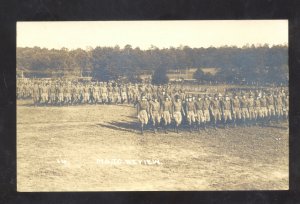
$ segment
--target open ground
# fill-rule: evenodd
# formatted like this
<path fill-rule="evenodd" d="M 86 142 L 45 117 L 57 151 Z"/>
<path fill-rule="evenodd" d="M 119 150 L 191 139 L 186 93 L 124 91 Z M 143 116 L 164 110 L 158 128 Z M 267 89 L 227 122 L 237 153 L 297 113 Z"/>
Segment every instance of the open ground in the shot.
<path fill-rule="evenodd" d="M 131 105 L 89 105 L 62 107 L 33 107 L 31 101 L 17 101 L 17 191 L 112 191 L 201 190 L 288 190 L 288 139 L 288 123 L 277 124 L 267 127 L 255 127 L 222 129 L 193 132 L 182 131 L 178 134 L 171 131 L 167 134 L 160 132 L 154 134 L 150 129 L 142 136 L 139 132 L 135 108 Z"/>

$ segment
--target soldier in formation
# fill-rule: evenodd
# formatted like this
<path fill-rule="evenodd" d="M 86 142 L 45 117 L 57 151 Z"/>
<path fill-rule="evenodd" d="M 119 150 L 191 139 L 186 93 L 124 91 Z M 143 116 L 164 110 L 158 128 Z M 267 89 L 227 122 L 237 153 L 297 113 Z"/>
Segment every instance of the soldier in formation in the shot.
<path fill-rule="evenodd" d="M 270 88 L 245 91 L 236 90 L 226 91 L 224 97 L 219 93 L 207 92 L 219 90 L 207 89 L 201 93 L 193 94 L 187 86 L 183 87 L 173 86 L 169 84 L 156 86 L 149 84 L 116 83 L 112 81 L 108 82 L 87 82 L 71 81 L 59 79 L 53 80 L 45 80 L 37 79 L 35 80 L 29 80 L 17 81 L 17 95 L 18 99 L 26 99 L 31 98 L 35 106 L 62 106 L 86 104 L 133 104 L 138 110 L 138 119 L 141 124 L 141 132 L 144 132 L 145 128 L 149 123 L 155 133 L 162 128 L 166 134 L 172 125 L 177 134 L 180 129 L 187 127 L 191 132 L 195 129 L 199 132 L 208 128 L 216 129 L 221 127 L 226 128 L 239 126 L 243 127 L 255 125 L 267 126 L 274 122 L 278 123 L 282 121 L 287 121 L 289 113 L 289 97 L 285 89 L 274 89 Z"/>

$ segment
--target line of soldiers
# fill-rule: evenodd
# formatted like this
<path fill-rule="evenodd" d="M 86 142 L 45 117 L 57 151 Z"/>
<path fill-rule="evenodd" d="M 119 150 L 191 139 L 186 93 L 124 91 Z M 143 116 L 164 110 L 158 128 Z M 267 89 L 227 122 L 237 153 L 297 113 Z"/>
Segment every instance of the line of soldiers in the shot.
<path fill-rule="evenodd" d="M 224 97 L 220 93 L 212 95 L 211 94 L 199 95 L 188 94 L 184 99 L 178 94 L 173 97 L 171 97 L 164 92 L 161 97 L 154 96 L 150 101 L 144 94 L 141 98 L 137 103 L 137 116 L 141 126 L 141 133 L 143 134 L 146 125 L 151 124 L 155 133 L 157 132 L 159 127 L 163 127 L 162 128 L 166 134 L 172 123 L 173 125 L 174 131 L 178 133 L 180 126 L 188 126 L 191 133 L 193 129 L 201 130 L 210 127 L 216 128 L 222 126 L 227 129 L 230 126 L 235 127 L 239 125 L 244 127 L 248 126 L 259 125 L 265 126 L 274 122 L 287 121 L 289 112 L 289 96 L 283 91 L 271 92 L 244 92 L 240 94 L 234 93 L 226 93 Z"/>
<path fill-rule="evenodd" d="M 118 84 L 110 82 L 92 82 L 84 83 L 80 82 L 64 81 L 36 81 L 34 82 L 19 83 L 17 87 L 17 98 L 22 99 L 31 98 L 35 106 L 40 105 L 60 105 L 58 106 L 67 105 L 92 104 L 112 104 L 129 103 L 133 103 L 137 101 L 139 94 L 139 86 L 132 84 Z"/>
<path fill-rule="evenodd" d="M 158 86 L 150 84 L 139 84 L 108 82 L 83 82 L 64 80 L 27 80 L 23 83 L 20 79 L 17 83 L 17 99 L 26 99 L 31 98 L 35 106 L 42 105 L 60 105 L 58 106 L 67 105 L 92 104 L 121 104 L 126 103 L 131 104 L 135 104 L 143 93 L 150 101 L 153 96 L 164 91 L 172 96 L 178 93 L 185 97 L 185 90 L 169 84 Z"/>
<path fill-rule="evenodd" d="M 40 105 L 68 105 L 91 104 L 114 104 L 123 103 L 134 104 L 137 108 L 138 118 L 140 122 L 142 134 L 146 125 L 152 125 L 155 133 L 160 126 L 167 132 L 170 125 L 173 125 L 176 132 L 178 132 L 180 126 L 188 126 L 191 132 L 195 126 L 199 131 L 208 127 L 216 128 L 219 126 L 227 127 L 240 125 L 245 126 L 258 125 L 256 124 L 265 125 L 273 121 L 277 122 L 288 119 L 288 103 L 289 99 L 287 89 L 282 88 L 260 88 L 245 90 L 234 89 L 225 91 L 225 95 L 215 94 L 218 90 L 211 92 L 200 90 L 188 89 L 188 86 L 180 87 L 170 84 L 156 86 L 151 84 L 139 84 L 108 82 L 83 82 L 53 79 L 49 80 L 44 80 L 40 79 L 34 80 L 30 80 L 23 81 L 21 80 L 17 81 L 17 99 L 32 98 L 35 106 Z M 190 94 L 195 91 L 198 94 Z"/>

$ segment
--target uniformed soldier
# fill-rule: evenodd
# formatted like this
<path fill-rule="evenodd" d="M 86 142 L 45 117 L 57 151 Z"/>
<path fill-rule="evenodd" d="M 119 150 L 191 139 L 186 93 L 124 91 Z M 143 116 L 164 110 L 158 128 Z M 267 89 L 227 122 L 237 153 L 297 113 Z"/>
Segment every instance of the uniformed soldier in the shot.
<path fill-rule="evenodd" d="M 105 84 L 103 83 L 102 85 L 100 81 L 100 95 L 101 103 L 104 104 L 108 103 L 108 90 Z"/>
<path fill-rule="evenodd" d="M 83 87 L 83 103 L 87 103 L 85 104 L 89 103 L 90 95 L 89 88 L 87 84 L 86 83 Z"/>
<path fill-rule="evenodd" d="M 266 102 L 268 113 L 268 121 L 270 124 L 273 119 L 274 121 L 275 114 L 274 99 L 273 94 L 270 92 L 266 98 Z"/>
<path fill-rule="evenodd" d="M 283 96 L 283 115 L 286 121 L 288 121 L 289 115 L 289 95 L 285 95 L 287 96 Z"/>
<path fill-rule="evenodd" d="M 263 116 L 262 118 L 262 112 L 261 108 L 260 97 L 261 96 L 258 92 L 256 95 L 256 99 L 255 97 L 253 105 L 255 116 L 255 125 L 257 125 L 257 122 L 262 120 Z"/>
<path fill-rule="evenodd" d="M 49 89 L 48 84 L 44 83 L 41 87 L 41 104 L 42 102 L 45 106 L 47 104 L 48 100 L 49 93 Z"/>
<path fill-rule="evenodd" d="M 83 103 L 83 97 L 84 93 L 83 88 L 84 88 L 82 84 L 79 84 L 77 88 L 77 92 L 78 102 L 76 103 L 81 104 Z"/>
<path fill-rule="evenodd" d="M 185 113 L 186 111 L 186 116 L 189 127 L 190 132 L 192 132 L 192 127 L 196 120 L 195 114 L 196 110 L 194 100 L 193 102 L 193 97 L 189 95 L 188 98 L 188 100 L 185 107 L 186 108 Z"/>
<path fill-rule="evenodd" d="M 121 102 L 121 100 L 119 88 L 116 84 L 114 88 L 113 86 L 112 100 L 114 104 L 117 104 Z"/>
<path fill-rule="evenodd" d="M 100 89 L 98 81 L 93 88 L 92 93 L 93 93 L 94 103 L 96 104 L 100 102 Z"/>
<path fill-rule="evenodd" d="M 162 119 L 165 132 L 166 134 L 167 132 L 167 128 L 168 126 L 171 122 L 172 107 L 172 103 L 167 95 L 165 95 L 165 100 L 161 103 L 161 107 Z"/>
<path fill-rule="evenodd" d="M 232 111 L 233 113 L 234 127 L 236 127 L 238 122 L 241 120 L 241 115 L 240 104 L 240 100 L 237 95 L 238 94 L 234 93 L 234 97 L 232 101 L 232 106 L 233 110 Z"/>
<path fill-rule="evenodd" d="M 126 87 L 123 85 L 122 85 L 120 89 L 121 93 L 121 102 L 122 104 L 127 102 L 128 100 Z"/>
<path fill-rule="evenodd" d="M 274 95 L 274 100 L 275 110 L 275 114 L 277 117 L 277 122 L 278 124 L 281 119 L 282 121 L 283 113 L 283 108 L 282 97 L 280 93 L 276 94 L 278 95 Z"/>
<path fill-rule="evenodd" d="M 40 96 L 39 91 L 39 85 L 36 83 L 35 83 L 32 91 L 33 101 L 35 106 L 37 106 L 39 102 L 39 94 Z"/>
<path fill-rule="evenodd" d="M 210 122 L 211 120 L 210 116 L 210 112 L 211 106 L 210 108 L 211 101 L 210 101 L 208 96 L 206 95 L 204 96 L 203 107 L 203 117 L 204 121 L 203 119 L 204 130 L 206 130 L 207 126 Z"/>
<path fill-rule="evenodd" d="M 155 95 L 150 103 L 150 115 L 151 117 L 154 130 L 154 133 L 156 133 L 158 129 L 158 126 L 161 122 L 161 117 L 160 108 L 161 110 L 160 103 L 159 103 L 157 98 Z"/>
<path fill-rule="evenodd" d="M 249 116 L 249 125 L 252 125 L 256 123 L 256 117 L 254 107 L 254 100 L 252 92 L 250 92 L 248 100 L 248 104 Z"/>
<path fill-rule="evenodd" d="M 108 98 L 108 102 L 109 104 L 113 103 L 113 88 L 111 83 L 108 83 L 107 90 Z"/>
<path fill-rule="evenodd" d="M 76 91 L 77 87 L 77 84 L 72 84 L 71 89 L 72 104 L 72 105 L 76 104 L 77 98 L 77 89 Z"/>
<path fill-rule="evenodd" d="M 174 128 L 175 126 L 175 130 L 178 134 L 179 132 L 179 127 L 182 122 L 182 114 L 185 115 L 183 108 L 183 106 L 179 95 L 175 96 L 175 101 L 173 103 L 173 116 L 175 123 Z"/>
<path fill-rule="evenodd" d="M 137 109 L 138 117 L 141 127 L 141 134 L 145 133 L 144 132 L 144 126 L 148 124 L 149 118 L 149 104 L 144 95 L 142 95 L 141 100 L 137 102 Z"/>
<path fill-rule="evenodd" d="M 51 105 L 55 105 L 56 103 L 56 87 L 54 83 L 52 83 L 50 89 L 50 103 Z"/>
<path fill-rule="evenodd" d="M 62 105 L 64 101 L 63 88 L 64 88 L 62 83 L 59 83 L 61 84 L 57 87 L 58 89 L 57 88 L 58 98 L 58 104 L 61 106 Z"/>
<path fill-rule="evenodd" d="M 244 128 L 248 123 L 247 124 L 249 117 L 248 101 L 248 99 L 247 99 L 245 94 L 243 92 L 242 97 L 240 100 L 241 114 L 241 116 Z"/>
<path fill-rule="evenodd" d="M 262 93 L 262 97 L 260 99 L 261 110 L 262 116 L 262 125 L 265 125 L 265 120 L 268 119 L 268 114 L 267 103 L 265 95 L 265 93 Z"/>
<path fill-rule="evenodd" d="M 69 105 L 70 104 L 72 103 L 71 87 L 71 86 L 70 82 L 65 86 L 64 91 L 64 98 L 65 104 Z"/>
<path fill-rule="evenodd" d="M 204 123 L 205 119 L 203 109 L 203 101 L 200 95 L 198 95 L 197 100 L 198 101 L 195 101 L 196 116 L 197 124 L 198 131 L 200 131 L 200 127 L 201 125 L 204 129 Z"/>
<path fill-rule="evenodd" d="M 232 113 L 231 115 L 232 109 L 232 103 L 228 95 L 225 95 L 225 100 L 222 100 L 221 103 L 222 117 L 223 115 L 224 128 L 228 128 L 228 125 L 229 123 L 232 119 Z"/>
<path fill-rule="evenodd" d="M 217 123 L 219 123 L 222 119 L 221 111 L 220 100 L 219 101 L 220 94 L 215 94 L 215 96 L 213 100 L 211 100 L 211 113 L 214 120 L 213 121 L 213 126 L 215 130 L 217 127 Z"/>

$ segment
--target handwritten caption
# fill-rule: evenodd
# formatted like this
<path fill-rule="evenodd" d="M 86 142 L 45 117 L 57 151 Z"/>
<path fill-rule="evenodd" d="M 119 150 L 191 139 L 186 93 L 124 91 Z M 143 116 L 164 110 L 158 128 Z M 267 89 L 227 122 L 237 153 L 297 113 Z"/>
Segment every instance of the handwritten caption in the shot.
<path fill-rule="evenodd" d="M 145 165 L 149 166 L 154 165 L 162 165 L 162 163 L 160 160 L 156 159 L 96 159 L 96 164 L 99 165 Z M 66 159 L 57 159 L 56 161 L 57 163 L 65 166 L 67 165 L 69 166 L 71 162 Z"/>
<path fill-rule="evenodd" d="M 159 165 L 163 164 L 158 160 L 156 159 L 152 159 L 150 160 L 148 159 L 144 160 L 126 159 L 97 159 L 96 162 L 99 165 Z"/>

